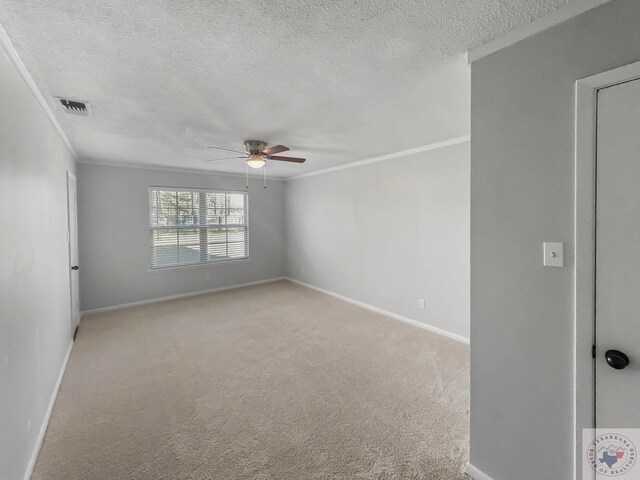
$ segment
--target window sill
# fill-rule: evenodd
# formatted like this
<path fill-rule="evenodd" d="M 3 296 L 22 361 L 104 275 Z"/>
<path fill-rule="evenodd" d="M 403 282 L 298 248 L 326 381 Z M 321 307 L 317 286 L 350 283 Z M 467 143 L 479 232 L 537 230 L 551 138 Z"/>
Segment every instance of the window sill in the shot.
<path fill-rule="evenodd" d="M 161 267 L 147 270 L 147 273 L 159 273 L 168 271 L 183 270 L 196 268 L 211 267 L 231 264 L 242 263 L 251 261 L 250 257 L 231 260 L 196 263 L 192 264 L 178 265 L 165 267 Z"/>

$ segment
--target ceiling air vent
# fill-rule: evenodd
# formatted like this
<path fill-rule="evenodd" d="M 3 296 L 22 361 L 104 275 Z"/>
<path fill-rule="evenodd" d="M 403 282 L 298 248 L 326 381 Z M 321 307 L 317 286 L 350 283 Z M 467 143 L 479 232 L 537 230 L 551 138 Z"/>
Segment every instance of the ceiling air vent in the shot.
<path fill-rule="evenodd" d="M 71 100 L 63 98 L 59 98 L 61 104 L 64 110 L 68 113 L 76 115 L 91 117 L 92 115 L 90 104 L 86 102 Z"/>

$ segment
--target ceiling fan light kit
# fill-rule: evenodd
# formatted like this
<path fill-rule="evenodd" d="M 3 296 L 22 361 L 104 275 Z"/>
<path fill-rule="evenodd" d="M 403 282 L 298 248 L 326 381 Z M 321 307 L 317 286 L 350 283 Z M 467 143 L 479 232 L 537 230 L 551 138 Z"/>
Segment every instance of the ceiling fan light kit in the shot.
<path fill-rule="evenodd" d="M 261 168 L 265 166 L 266 165 L 266 161 L 263 157 L 258 154 L 251 154 L 245 161 L 248 166 L 255 169 Z"/>

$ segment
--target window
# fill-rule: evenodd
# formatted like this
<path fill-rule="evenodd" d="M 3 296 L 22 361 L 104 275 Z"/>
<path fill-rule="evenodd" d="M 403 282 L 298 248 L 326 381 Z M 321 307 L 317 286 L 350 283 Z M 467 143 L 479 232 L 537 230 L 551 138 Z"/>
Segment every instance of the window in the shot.
<path fill-rule="evenodd" d="M 248 201 L 246 193 L 242 193 L 166 187 L 149 187 L 151 269 L 206 263 L 211 263 L 248 258 Z"/>

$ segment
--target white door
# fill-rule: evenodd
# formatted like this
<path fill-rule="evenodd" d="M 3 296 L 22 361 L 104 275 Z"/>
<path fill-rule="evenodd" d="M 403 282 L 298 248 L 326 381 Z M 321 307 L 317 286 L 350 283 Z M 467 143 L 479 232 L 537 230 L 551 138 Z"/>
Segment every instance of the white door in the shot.
<path fill-rule="evenodd" d="M 596 424 L 597 428 L 616 429 L 640 428 L 640 79 L 598 90 L 597 116 L 596 219 L 596 350 L 595 368 L 596 388 Z"/>
<path fill-rule="evenodd" d="M 72 323 L 71 329 L 73 336 L 80 321 L 79 296 L 79 274 L 77 236 L 77 203 L 76 178 L 71 172 L 67 172 L 67 179 L 68 207 L 68 231 L 69 253 L 69 265 L 70 279 Z"/>

